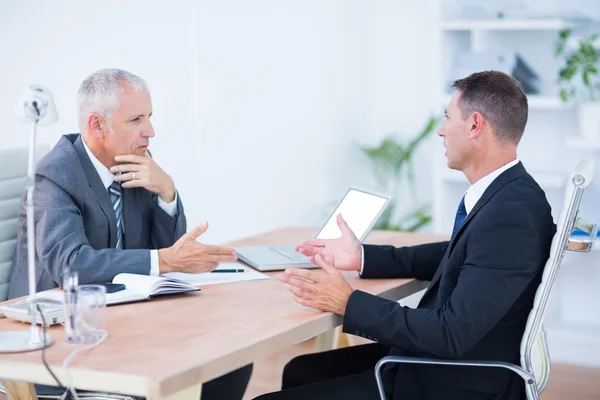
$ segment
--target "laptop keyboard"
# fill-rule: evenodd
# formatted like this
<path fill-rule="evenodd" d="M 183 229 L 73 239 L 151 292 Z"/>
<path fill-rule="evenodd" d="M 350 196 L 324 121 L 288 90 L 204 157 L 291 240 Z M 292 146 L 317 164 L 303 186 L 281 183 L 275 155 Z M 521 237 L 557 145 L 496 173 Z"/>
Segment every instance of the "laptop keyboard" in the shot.
<path fill-rule="evenodd" d="M 308 258 L 302 254 L 298 252 L 284 248 L 280 247 L 271 247 L 271 250 L 295 262 L 306 263 L 306 262 L 310 262 Z"/>

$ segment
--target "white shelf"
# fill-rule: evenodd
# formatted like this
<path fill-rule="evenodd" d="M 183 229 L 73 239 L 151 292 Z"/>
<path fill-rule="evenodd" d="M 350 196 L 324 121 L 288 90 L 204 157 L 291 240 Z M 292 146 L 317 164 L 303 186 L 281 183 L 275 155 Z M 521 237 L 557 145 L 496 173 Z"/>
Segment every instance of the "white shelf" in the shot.
<path fill-rule="evenodd" d="M 593 151 L 600 150 L 600 138 L 596 139 L 592 139 L 576 136 L 569 136 L 565 139 L 567 147 L 577 150 L 584 150 Z"/>
<path fill-rule="evenodd" d="M 565 184 L 565 177 L 558 173 L 546 172 L 531 172 L 532 176 L 540 186 L 544 189 L 563 189 Z M 442 180 L 447 183 L 458 183 L 468 185 L 470 184 L 462 172 L 451 170 L 442 174 Z"/>
<path fill-rule="evenodd" d="M 534 30 L 559 30 L 572 27 L 577 25 L 578 21 L 557 18 L 555 19 L 508 19 L 486 20 L 449 20 L 440 22 L 442 30 L 451 31 L 486 30 L 514 30 L 521 31 L 525 30 L 529 31 Z"/>
<path fill-rule="evenodd" d="M 530 109 L 543 110 L 552 110 L 569 109 L 573 106 L 572 102 L 565 103 L 557 96 L 532 95 L 528 95 L 528 104 Z"/>
<path fill-rule="evenodd" d="M 528 105 L 530 110 L 566 110 L 572 108 L 573 102 L 565 103 L 557 96 L 539 95 L 528 95 Z M 451 95 L 447 94 L 443 96 L 444 107 L 448 105 Z"/>

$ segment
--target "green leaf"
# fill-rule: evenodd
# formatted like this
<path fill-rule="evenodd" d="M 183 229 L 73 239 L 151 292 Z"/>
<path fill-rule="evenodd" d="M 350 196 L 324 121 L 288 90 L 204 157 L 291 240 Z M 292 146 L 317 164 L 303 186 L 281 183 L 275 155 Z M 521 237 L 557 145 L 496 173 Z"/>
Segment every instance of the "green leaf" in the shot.
<path fill-rule="evenodd" d="M 442 117 L 432 116 L 427 121 L 422 130 L 407 143 L 403 143 L 396 135 L 391 134 L 383 138 L 378 146 L 358 146 L 361 152 L 370 163 L 373 169 L 373 173 L 382 187 L 386 187 L 386 190 L 392 189 L 392 193 L 397 194 L 396 190 L 405 176 L 412 194 L 416 193 L 414 185 L 414 172 L 412 161 L 415 153 L 421 143 L 434 132 Z M 417 230 L 431 221 L 431 216 L 427 206 L 420 207 L 403 217 L 399 222 L 395 222 L 396 204 L 392 202 L 380 217 L 375 227 L 379 229 L 390 230 Z M 413 197 L 413 204 L 417 200 Z"/>
<path fill-rule="evenodd" d="M 559 36 L 555 44 L 555 56 L 559 56 L 563 53 L 566 46 L 566 41 L 570 34 L 570 31 L 571 30 L 568 29 L 560 31 Z"/>
<path fill-rule="evenodd" d="M 567 65 L 575 66 L 576 67 L 577 65 L 582 63 L 584 59 L 584 55 L 580 53 L 575 53 L 571 55 L 571 56 L 567 61 Z"/>
<path fill-rule="evenodd" d="M 431 221 L 431 217 L 429 213 L 430 205 L 424 205 L 416 209 L 406 215 L 401 219 L 400 226 L 403 226 L 405 231 L 415 231 L 425 225 Z"/>
<path fill-rule="evenodd" d="M 580 46 L 580 50 L 581 54 L 585 56 L 585 58 L 591 58 L 593 59 L 596 55 L 596 51 L 592 43 L 586 42 L 582 42 Z"/>
<path fill-rule="evenodd" d="M 577 69 L 576 68 L 568 67 L 563 69 L 562 69 L 559 74 L 560 78 L 564 79 L 565 80 L 571 80 L 577 71 Z"/>
<path fill-rule="evenodd" d="M 567 89 L 563 88 L 560 91 L 560 97 L 562 101 L 566 103 L 567 102 L 569 101 L 569 95 Z"/>

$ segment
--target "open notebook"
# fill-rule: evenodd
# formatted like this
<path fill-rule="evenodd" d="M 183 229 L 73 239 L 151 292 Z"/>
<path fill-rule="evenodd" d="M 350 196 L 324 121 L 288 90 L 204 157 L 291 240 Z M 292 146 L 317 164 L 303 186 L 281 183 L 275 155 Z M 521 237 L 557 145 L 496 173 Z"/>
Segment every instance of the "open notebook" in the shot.
<path fill-rule="evenodd" d="M 118 292 L 106 294 L 106 305 L 112 305 L 149 300 L 155 296 L 190 292 L 201 290 L 190 283 L 171 278 L 122 273 L 114 277 L 112 282 L 125 285 L 126 289 Z M 61 324 L 64 320 L 64 291 L 53 289 L 37 293 L 35 296 L 46 320 L 42 320 L 36 313 L 36 323 L 41 324 L 45 321 L 47 325 Z M 0 307 L 0 317 L 6 317 L 24 322 L 31 322 L 31 315 L 25 298 L 13 304 Z"/>
<path fill-rule="evenodd" d="M 132 302 L 144 300 L 148 300 L 155 296 L 190 292 L 201 290 L 192 284 L 178 279 L 162 276 L 156 277 L 152 276 L 123 273 L 114 276 L 112 283 L 121 284 L 125 285 L 127 289 L 113 293 L 107 293 L 106 300 L 107 305 Z"/>
<path fill-rule="evenodd" d="M 121 273 L 114 277 L 112 283 L 121 284 L 125 285 L 126 289 L 118 292 L 106 294 L 106 304 L 111 305 L 127 303 L 148 300 L 155 296 L 191 292 L 200 290 L 191 283 L 172 278 L 160 276 L 156 277 L 144 275 Z M 49 290 L 37 293 L 35 298 L 49 300 L 62 303 L 64 302 L 64 295 L 62 290 Z"/>
<path fill-rule="evenodd" d="M 255 280 L 270 279 L 267 275 L 261 273 L 240 263 L 221 263 L 217 269 L 243 269 L 244 273 L 170 273 L 157 277 L 125 273 L 119 274 L 113 278 L 113 283 L 126 285 L 126 289 L 118 292 L 106 294 L 106 305 L 114 305 L 149 300 L 155 296 L 190 292 L 201 290 L 195 286 L 211 285 Z M 64 293 L 60 290 L 53 289 L 35 294 L 37 299 L 49 300 L 48 307 L 61 308 L 64 301 Z M 24 304 L 25 300 L 21 300 L 17 307 L 11 306 L 0 307 L 0 319 L 4 316 L 3 308 L 7 307 L 10 315 L 24 315 L 28 314 L 28 306 Z M 62 310 L 58 309 L 58 314 L 62 315 Z"/>

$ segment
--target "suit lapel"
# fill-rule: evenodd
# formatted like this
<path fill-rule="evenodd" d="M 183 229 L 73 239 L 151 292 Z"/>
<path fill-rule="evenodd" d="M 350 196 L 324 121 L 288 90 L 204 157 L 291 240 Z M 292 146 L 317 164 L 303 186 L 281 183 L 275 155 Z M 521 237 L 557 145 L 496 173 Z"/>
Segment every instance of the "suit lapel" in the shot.
<path fill-rule="evenodd" d="M 521 176 L 526 172 L 521 162 L 505 171 L 496 178 L 488 187 L 473 208 L 455 235 L 449 243 L 445 254 L 438 268 L 423 297 L 429 293 L 432 288 L 436 285 L 442 275 L 446 260 L 451 253 L 458 238 L 467 225 L 475 216 L 483 206 L 487 204 L 490 200 L 500 189 L 513 180 Z"/>
<path fill-rule="evenodd" d="M 116 247 L 117 235 L 117 225 L 116 218 L 109 196 L 108 191 L 104 186 L 101 179 L 89 158 L 82 142 L 81 135 L 74 141 L 74 146 L 76 150 L 89 185 L 95 195 L 95 197 L 102 210 L 109 222 L 110 232 L 110 247 L 112 248 Z"/>

